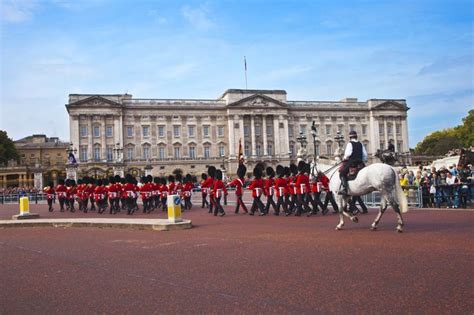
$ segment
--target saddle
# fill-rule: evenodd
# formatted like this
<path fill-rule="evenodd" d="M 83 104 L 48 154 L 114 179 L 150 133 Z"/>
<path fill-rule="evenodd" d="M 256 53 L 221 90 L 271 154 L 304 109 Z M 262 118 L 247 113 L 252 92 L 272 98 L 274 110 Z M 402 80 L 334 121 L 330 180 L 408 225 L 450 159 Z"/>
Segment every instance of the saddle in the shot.
<path fill-rule="evenodd" d="M 360 162 L 360 163 L 354 166 L 349 167 L 349 171 L 347 175 L 347 181 L 349 181 L 354 180 L 357 176 L 358 172 L 363 168 L 365 167 L 365 164 L 362 162 Z"/>

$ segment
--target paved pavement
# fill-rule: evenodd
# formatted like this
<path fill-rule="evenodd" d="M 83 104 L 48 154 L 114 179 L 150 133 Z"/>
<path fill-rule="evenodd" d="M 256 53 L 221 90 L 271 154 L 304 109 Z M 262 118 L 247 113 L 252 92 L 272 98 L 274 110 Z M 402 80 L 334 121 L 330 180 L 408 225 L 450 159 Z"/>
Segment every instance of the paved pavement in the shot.
<path fill-rule="evenodd" d="M 358 224 L 347 222 L 344 231 L 334 231 L 339 217 L 332 215 L 308 217 L 254 217 L 234 214 L 229 206 L 225 217 L 214 217 L 197 207 L 183 216 L 193 221 L 193 228 L 188 230 L 161 232 L 105 228 L 36 228 L 0 229 L 0 314 L 37 313 L 253 313 L 322 313 L 326 314 L 369 313 L 439 313 L 470 314 L 474 313 L 473 262 L 474 211 L 447 211 L 414 210 L 405 215 L 406 226 L 403 234 L 395 233 L 396 217 L 388 210 L 375 233 L 368 230 L 376 214 L 374 210 L 361 216 Z M 44 205 L 32 205 L 30 211 L 40 213 L 42 218 L 113 217 L 113 215 L 49 212 Z M 0 207 L 0 218 L 8 218 L 17 211 L 17 205 Z M 133 218 L 165 218 L 163 213 L 135 214 Z M 127 218 L 124 213 L 114 217 Z"/>

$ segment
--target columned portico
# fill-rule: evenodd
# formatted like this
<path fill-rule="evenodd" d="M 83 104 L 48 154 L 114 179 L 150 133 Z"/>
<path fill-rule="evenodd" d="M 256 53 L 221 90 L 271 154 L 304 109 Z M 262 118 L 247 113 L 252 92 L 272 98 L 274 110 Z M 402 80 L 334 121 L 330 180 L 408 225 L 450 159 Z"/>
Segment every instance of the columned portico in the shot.
<path fill-rule="evenodd" d="M 252 115 L 250 115 L 251 121 L 251 155 L 254 156 L 256 155 L 256 147 L 255 130 L 255 125 L 254 116 Z"/>
<path fill-rule="evenodd" d="M 268 148 L 267 137 L 266 120 L 266 115 L 262 115 L 262 126 L 263 144 L 264 149 L 263 151 L 264 156 L 268 156 Z"/>

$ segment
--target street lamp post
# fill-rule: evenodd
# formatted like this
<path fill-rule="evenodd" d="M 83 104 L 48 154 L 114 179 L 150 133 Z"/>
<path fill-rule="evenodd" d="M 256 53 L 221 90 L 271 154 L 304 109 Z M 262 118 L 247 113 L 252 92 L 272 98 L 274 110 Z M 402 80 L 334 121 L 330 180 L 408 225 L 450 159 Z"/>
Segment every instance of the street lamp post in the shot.
<path fill-rule="evenodd" d="M 122 158 L 123 148 L 119 146 L 121 145 L 118 143 L 117 142 L 113 149 L 114 155 L 115 155 L 114 172 L 114 176 L 117 175 L 121 176 L 119 177 L 124 177 L 124 166 L 122 163 L 123 159 Z"/>
<path fill-rule="evenodd" d="M 342 145 L 344 142 L 344 137 L 341 133 L 341 131 L 337 131 L 337 132 L 334 138 L 337 144 L 338 144 L 337 151 L 336 153 L 335 151 L 335 156 L 338 156 L 342 154 Z"/>
<path fill-rule="evenodd" d="M 116 158 L 115 161 L 119 163 L 123 160 L 122 159 L 123 148 L 119 146 L 121 145 L 118 142 L 113 149 Z"/>
<path fill-rule="evenodd" d="M 75 156 L 76 152 L 77 154 L 77 149 L 73 147 L 73 143 L 70 143 L 68 148 L 66 150 L 68 158 L 68 161 L 66 165 L 66 178 L 68 179 L 77 180 L 77 162 Z"/>

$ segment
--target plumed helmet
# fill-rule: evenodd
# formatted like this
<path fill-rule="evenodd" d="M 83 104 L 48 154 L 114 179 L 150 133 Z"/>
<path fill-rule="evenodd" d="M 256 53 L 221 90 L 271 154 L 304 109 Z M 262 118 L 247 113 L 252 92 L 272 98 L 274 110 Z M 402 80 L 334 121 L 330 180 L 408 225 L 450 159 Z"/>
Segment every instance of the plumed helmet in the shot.
<path fill-rule="evenodd" d="M 237 175 L 241 178 L 243 178 L 245 175 L 247 171 L 247 169 L 245 165 L 241 164 L 240 164 L 237 170 Z"/>
<path fill-rule="evenodd" d="M 222 180 L 223 178 L 223 174 L 221 170 L 216 170 L 216 171 L 215 175 L 217 180 Z"/>
<path fill-rule="evenodd" d="M 298 167 L 298 172 L 302 173 L 304 172 L 306 167 L 306 163 L 302 160 L 300 162 L 299 160 Z"/>
<path fill-rule="evenodd" d="M 260 179 L 262 177 L 263 171 L 261 167 L 257 165 L 257 166 L 254 167 L 253 174 L 256 177 L 254 178 Z"/>
<path fill-rule="evenodd" d="M 298 168 L 295 164 L 291 163 L 289 167 L 292 175 L 296 175 L 298 172 Z"/>
<path fill-rule="evenodd" d="M 349 133 L 349 138 L 357 138 L 357 132 L 353 130 L 352 129 Z"/>
<path fill-rule="evenodd" d="M 267 176 L 272 177 L 276 176 L 275 175 L 275 172 L 273 168 L 272 167 L 268 167 L 267 166 L 266 171 Z"/>
<path fill-rule="evenodd" d="M 216 168 L 213 166 L 209 166 L 208 169 L 208 174 L 211 178 L 215 178 Z"/>
<path fill-rule="evenodd" d="M 276 174 L 280 177 L 284 176 L 284 167 L 281 165 L 277 165 L 276 170 Z"/>

